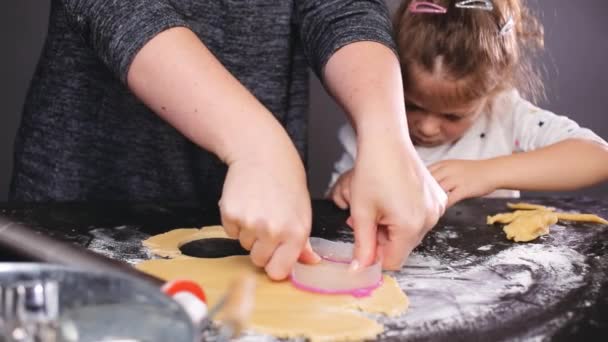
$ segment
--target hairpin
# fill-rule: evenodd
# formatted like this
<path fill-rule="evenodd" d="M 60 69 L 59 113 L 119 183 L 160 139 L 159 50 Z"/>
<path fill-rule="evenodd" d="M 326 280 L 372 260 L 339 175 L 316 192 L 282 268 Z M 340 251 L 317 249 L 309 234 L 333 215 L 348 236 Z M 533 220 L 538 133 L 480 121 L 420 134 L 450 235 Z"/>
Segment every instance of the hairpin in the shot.
<path fill-rule="evenodd" d="M 509 34 L 513 29 L 515 25 L 515 23 L 512 16 L 509 16 L 509 17 L 504 25 L 500 28 L 499 35 L 502 36 Z"/>
<path fill-rule="evenodd" d="M 409 12 L 414 13 L 424 13 L 443 14 L 447 12 L 447 9 L 441 6 L 431 2 L 423 1 L 412 1 L 408 7 Z"/>
<path fill-rule="evenodd" d="M 455 4 L 455 7 L 459 8 L 474 9 L 479 9 L 488 11 L 492 11 L 493 9 L 493 3 L 489 0 L 463 0 L 465 1 L 460 1 Z"/>

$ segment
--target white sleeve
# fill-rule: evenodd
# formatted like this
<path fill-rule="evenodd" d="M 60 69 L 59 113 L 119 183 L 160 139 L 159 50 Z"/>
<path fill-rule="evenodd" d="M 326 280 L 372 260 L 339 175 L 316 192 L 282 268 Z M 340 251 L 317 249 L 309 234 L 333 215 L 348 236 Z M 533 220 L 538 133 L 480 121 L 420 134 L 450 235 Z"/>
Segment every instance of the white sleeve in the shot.
<path fill-rule="evenodd" d="M 557 115 L 551 112 L 539 108 L 515 94 L 512 98 L 513 113 L 514 144 L 517 150 L 527 152 L 551 145 L 569 139 L 584 139 L 593 141 L 603 144 L 607 144 L 605 141 L 589 129 L 581 127 L 574 121 L 564 116 Z"/>
<path fill-rule="evenodd" d="M 349 124 L 345 124 L 338 130 L 338 139 L 343 149 L 343 152 L 340 158 L 334 164 L 334 170 L 331 176 L 330 182 L 326 191 L 326 194 L 331 189 L 341 174 L 353 168 L 356 156 L 356 135 L 353 129 Z"/>

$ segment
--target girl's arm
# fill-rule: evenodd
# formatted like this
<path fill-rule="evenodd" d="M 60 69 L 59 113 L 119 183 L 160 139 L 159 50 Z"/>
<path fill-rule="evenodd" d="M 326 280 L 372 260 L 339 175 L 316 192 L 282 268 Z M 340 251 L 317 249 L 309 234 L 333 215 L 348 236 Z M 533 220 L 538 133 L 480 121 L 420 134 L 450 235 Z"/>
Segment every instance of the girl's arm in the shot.
<path fill-rule="evenodd" d="M 576 122 L 565 116 L 561 116 L 537 107 L 515 94 L 512 98 L 513 109 L 512 124 L 514 135 L 514 149 L 516 153 L 512 155 L 491 159 L 488 163 L 494 171 L 494 182 L 497 188 L 502 188 L 535 191 L 557 191 L 572 190 L 596 184 L 608 179 L 608 144 L 602 139 L 590 130 L 579 126 Z"/>
<path fill-rule="evenodd" d="M 573 190 L 592 185 L 608 180 L 608 145 L 589 140 L 577 139 L 568 139 L 549 146 L 532 151 L 482 160 L 447 160 L 436 163 L 429 168 L 435 178 L 448 194 L 448 207 L 464 199 L 483 196 L 499 189 L 509 189 L 529 191 L 562 191 Z"/>
<path fill-rule="evenodd" d="M 527 191 L 560 191 L 573 190 L 592 185 L 608 180 L 608 146 L 594 141 L 579 139 L 569 139 L 537 150 L 490 159 L 485 162 L 492 175 L 494 189 L 517 189 Z"/>
<path fill-rule="evenodd" d="M 581 127 L 575 122 L 564 116 L 559 116 L 539 108 L 520 98 L 518 94 L 513 93 L 508 103 L 501 103 L 500 109 L 505 111 L 495 113 L 507 132 L 512 132 L 514 154 L 483 160 L 447 160 L 436 163 L 429 168 L 435 178 L 449 195 L 448 207 L 465 198 L 484 196 L 498 189 L 506 189 L 536 191 L 559 191 L 572 190 L 596 184 L 608 180 L 608 144 L 590 130 Z"/>

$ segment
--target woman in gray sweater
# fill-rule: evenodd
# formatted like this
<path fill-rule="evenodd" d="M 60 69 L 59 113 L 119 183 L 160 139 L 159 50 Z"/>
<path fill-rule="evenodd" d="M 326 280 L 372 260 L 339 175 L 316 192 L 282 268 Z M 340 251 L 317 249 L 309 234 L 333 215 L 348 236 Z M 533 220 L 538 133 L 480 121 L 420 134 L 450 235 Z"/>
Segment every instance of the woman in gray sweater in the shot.
<path fill-rule="evenodd" d="M 352 186 L 351 214 L 357 247 L 353 269 L 370 263 L 381 254 L 385 268 L 397 268 L 444 211 L 445 195 L 416 156 L 407 132 L 399 66 L 394 51 L 387 9 L 382 1 L 310 0 L 205 0 L 53 0 L 47 40 L 29 91 L 15 146 L 15 166 L 10 195 L 14 201 L 194 201 L 204 206 L 219 205 L 225 230 L 251 252 L 251 259 L 274 279 L 284 279 L 297 259 L 312 263 L 319 259 L 306 241 L 311 229 L 311 210 L 304 165 L 307 133 L 307 67 L 311 67 L 348 114 L 361 137 Z"/>

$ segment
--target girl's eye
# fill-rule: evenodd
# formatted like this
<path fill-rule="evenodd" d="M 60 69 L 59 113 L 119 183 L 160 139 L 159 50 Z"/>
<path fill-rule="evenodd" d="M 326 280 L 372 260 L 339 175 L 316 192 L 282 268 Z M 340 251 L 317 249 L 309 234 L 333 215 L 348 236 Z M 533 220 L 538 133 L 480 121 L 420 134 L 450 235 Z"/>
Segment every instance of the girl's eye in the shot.
<path fill-rule="evenodd" d="M 421 108 L 415 105 L 411 104 L 406 104 L 406 110 L 409 111 L 421 111 Z"/>
<path fill-rule="evenodd" d="M 443 117 L 449 121 L 454 122 L 460 121 L 462 118 L 462 117 L 457 115 L 451 114 L 443 114 Z"/>

